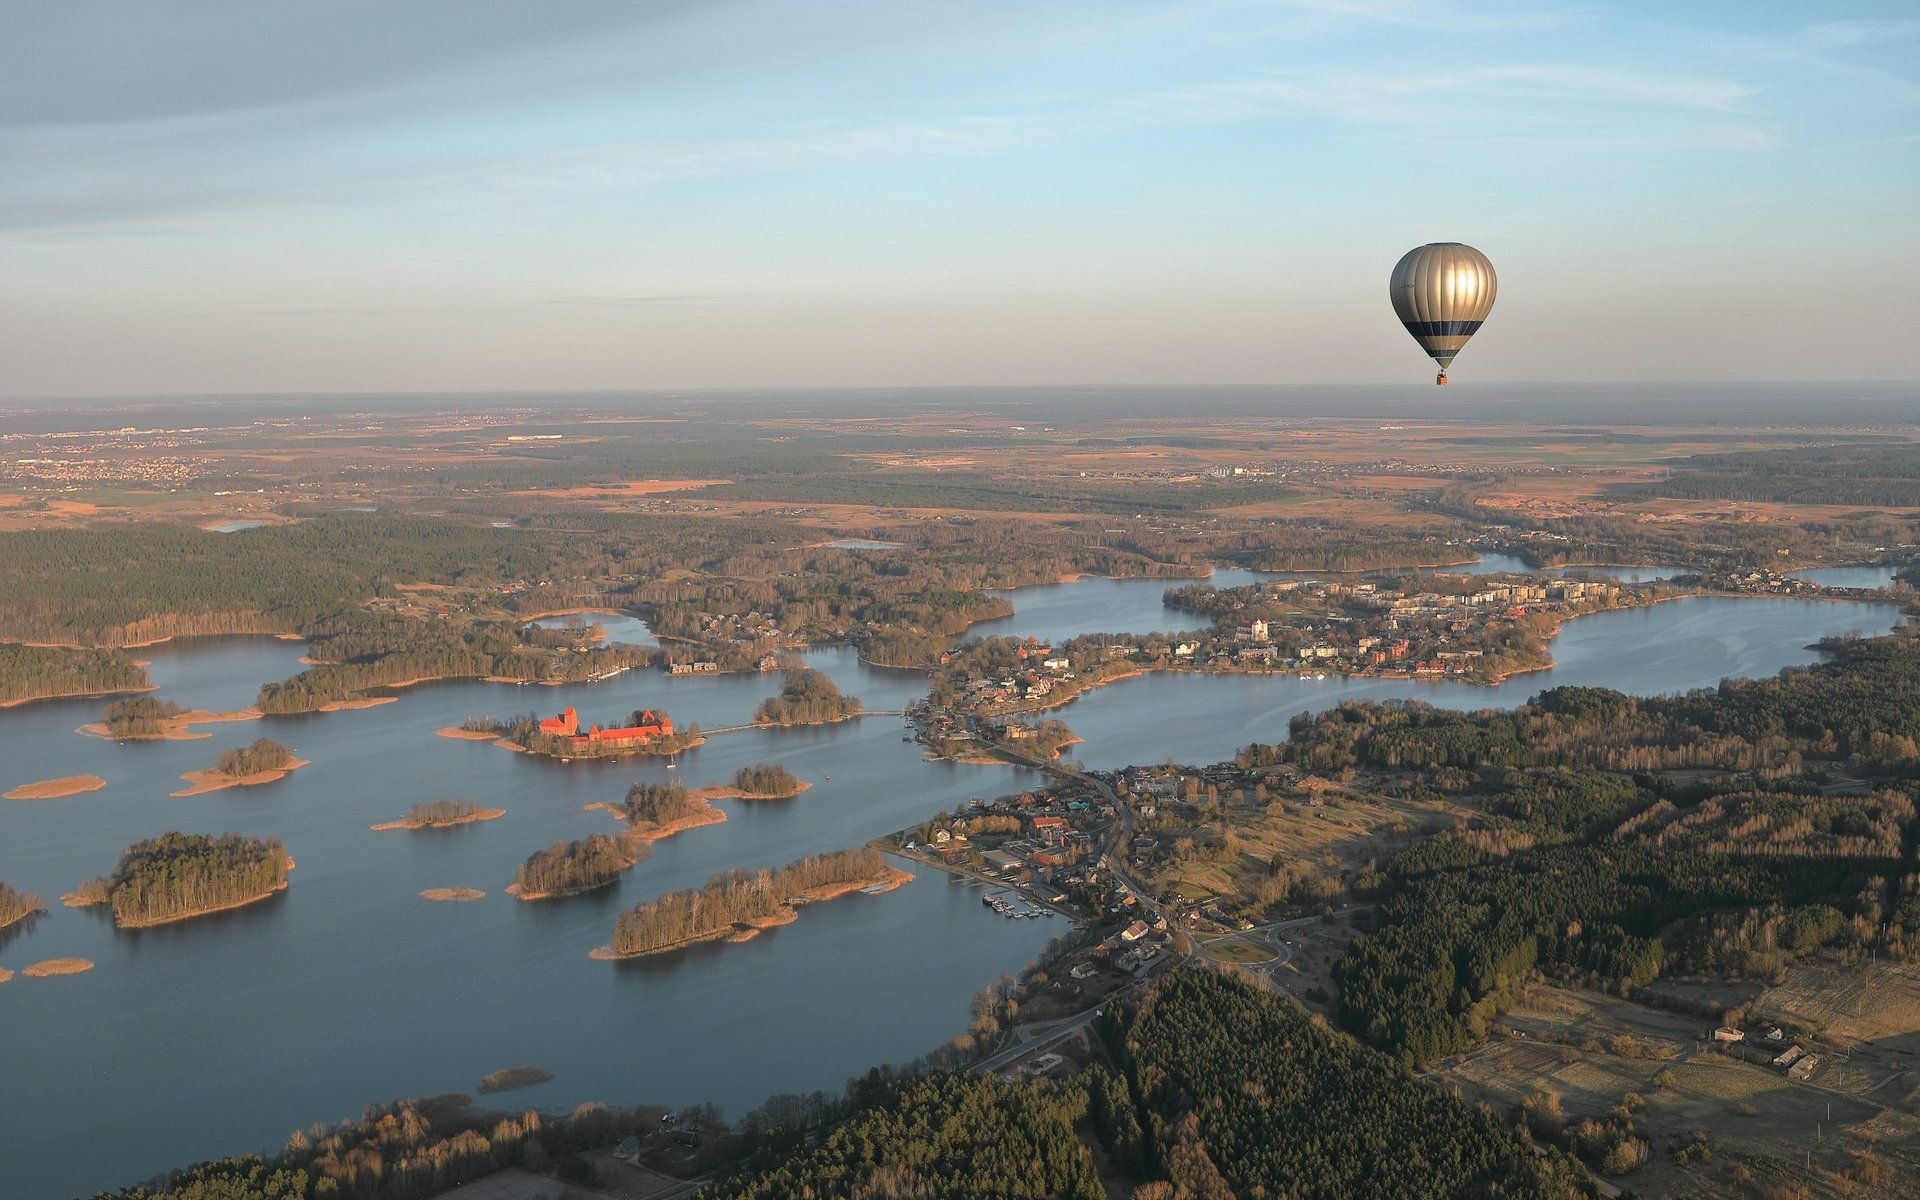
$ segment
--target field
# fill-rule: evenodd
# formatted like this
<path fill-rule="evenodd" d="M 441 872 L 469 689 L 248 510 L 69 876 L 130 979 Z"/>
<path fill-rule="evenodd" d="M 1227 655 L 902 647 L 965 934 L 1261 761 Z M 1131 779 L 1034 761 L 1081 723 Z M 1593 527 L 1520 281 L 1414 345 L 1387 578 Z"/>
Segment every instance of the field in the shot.
<path fill-rule="evenodd" d="M 1636 1126 L 1650 1132 L 1653 1153 L 1647 1163 L 1618 1181 L 1649 1196 L 1740 1194 L 1737 1184 L 1748 1178 L 1806 1187 L 1811 1195 L 1843 1195 L 1835 1181 L 1865 1156 L 1882 1159 L 1909 1182 L 1909 1190 L 1873 1191 L 1873 1195 L 1908 1196 L 1920 1165 L 1920 1080 L 1901 1062 L 1829 1057 L 1803 1082 L 1739 1053 L 1712 1049 L 1705 1036 L 1714 1022 L 1708 1018 L 1658 1009 L 1601 993 L 1536 984 L 1485 1045 L 1434 1066 L 1432 1076 L 1469 1099 L 1485 1099 L 1505 1108 L 1554 1096 L 1568 1123 L 1604 1115 L 1624 1103 L 1636 1107 Z M 1696 1143 L 1705 1143 L 1711 1154 L 1682 1153 Z"/>

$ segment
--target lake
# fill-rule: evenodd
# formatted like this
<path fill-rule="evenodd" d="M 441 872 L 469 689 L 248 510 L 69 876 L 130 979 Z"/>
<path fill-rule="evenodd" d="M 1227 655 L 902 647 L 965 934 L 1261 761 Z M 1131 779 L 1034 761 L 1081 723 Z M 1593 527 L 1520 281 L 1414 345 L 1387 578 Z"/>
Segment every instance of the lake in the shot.
<path fill-rule="evenodd" d="M 893 894 L 836 899 L 753 941 L 617 965 L 588 960 L 621 909 L 733 866 L 775 866 L 799 855 L 856 845 L 966 801 L 1031 785 L 1034 774 L 1008 767 L 927 763 L 898 718 L 718 736 L 678 761 L 561 764 L 433 734 L 469 716 L 578 708 L 590 720 L 653 706 L 711 728 L 741 723 L 782 681 L 778 674 L 674 677 L 636 670 L 600 683 L 549 688 L 461 682 L 406 688 L 392 705 L 210 727 L 208 740 L 119 744 L 74 734 L 100 702 L 57 701 L 0 711 L 1 785 L 91 771 L 109 781 L 105 790 L 59 800 L 0 803 L 0 878 L 55 902 L 54 912 L 0 950 L 7 968 L 65 955 L 95 960 L 91 974 L 0 985 L 0 1024 L 7 1032 L 0 1110 L 8 1115 L 0 1160 L 9 1198 L 68 1197 L 213 1155 L 276 1148 L 292 1129 L 356 1114 L 368 1102 L 473 1087 L 484 1073 L 525 1064 L 557 1072 L 547 1084 L 491 1098 L 503 1106 L 715 1102 L 736 1117 L 770 1093 L 833 1088 L 871 1064 L 915 1058 L 965 1029 L 971 995 L 1003 972 L 1018 972 L 1064 924 L 1001 919 L 933 870 Z M 1094 691 L 1060 713 L 1087 742 L 1075 752 L 1090 765 L 1225 758 L 1249 741 L 1281 739 L 1292 714 L 1352 697 L 1414 696 L 1458 707 L 1515 704 L 1540 688 L 1573 681 L 1657 694 L 1812 660 L 1811 641 L 1849 629 L 1882 633 L 1899 615 L 1893 605 L 1702 598 L 1572 620 L 1552 645 L 1559 667 L 1486 689 L 1458 683 L 1155 674 Z M 280 836 L 298 863 L 289 892 L 246 909 L 150 930 L 117 932 L 101 911 L 59 908 L 58 894 L 111 869 L 126 843 L 171 829 Z M 753 762 L 782 762 L 815 787 L 790 801 L 720 802 L 730 820 L 664 840 L 615 887 L 589 897 L 527 905 L 503 895 L 524 856 L 555 841 L 618 828 L 584 804 L 618 799 L 635 779 L 717 782 Z M 212 710 L 245 707 L 263 682 L 298 672 L 301 643 L 269 638 L 187 640 L 144 649 L 162 698 Z M 1056 638 L 1087 631 L 1173 628 L 1158 598 L 1169 580 L 1091 580 L 1012 593 L 1017 610 L 1000 631 Z M 262 734 L 284 742 L 313 764 L 274 784 L 172 799 L 177 777 Z M 922 674 L 863 665 L 849 648 L 825 648 L 806 658 L 873 709 L 898 709 L 925 691 Z M 415 803 L 447 796 L 507 809 L 506 818 L 447 832 L 370 832 Z M 430 904 L 416 894 L 435 885 L 484 888 L 477 904 Z M 1213 582 L 1232 587 L 1257 576 L 1221 569 Z"/>
<path fill-rule="evenodd" d="M 1826 587 L 1875 589 L 1891 587 L 1895 579 L 1896 568 L 1892 565 L 1855 565 L 1847 566 L 1803 569 L 1790 573 Z"/>

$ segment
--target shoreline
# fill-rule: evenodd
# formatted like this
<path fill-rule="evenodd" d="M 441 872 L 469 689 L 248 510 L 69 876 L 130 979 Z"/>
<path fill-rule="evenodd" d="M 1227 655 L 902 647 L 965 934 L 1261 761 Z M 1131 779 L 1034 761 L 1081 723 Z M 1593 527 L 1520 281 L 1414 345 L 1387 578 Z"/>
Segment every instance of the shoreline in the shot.
<path fill-rule="evenodd" d="M 20 785 L 0 795 L 0 799 L 11 801 L 31 801 L 55 799 L 97 791 L 107 786 L 107 780 L 91 774 L 81 774 Z"/>
<path fill-rule="evenodd" d="M 504 890 L 506 894 L 524 902 L 536 902 L 570 897 L 588 894 L 612 886 L 619 881 L 619 876 L 587 886 L 557 891 L 533 892 L 522 890 L 517 883 L 508 885 Z M 621 873 L 635 865 L 631 863 Z"/>
<path fill-rule="evenodd" d="M 719 800 L 743 800 L 747 801 L 791 799 L 811 789 L 813 785 L 810 781 L 797 781 L 795 788 L 781 792 L 753 792 L 730 785 L 714 785 L 690 790 L 690 794 L 709 802 Z"/>
<path fill-rule="evenodd" d="M 751 940 L 765 930 L 791 924 L 798 919 L 800 906 L 831 900 L 850 893 L 872 890 L 877 893 L 893 891 L 916 878 L 910 872 L 888 865 L 885 874 L 880 877 L 819 886 L 802 891 L 792 898 L 793 902 L 785 902 L 773 913 L 730 924 L 723 928 L 638 952 L 617 952 L 611 945 L 596 947 L 588 956 L 597 961 L 617 961 L 638 959 L 675 952 L 697 944 L 714 941 L 741 942 Z"/>
<path fill-rule="evenodd" d="M 183 773 L 180 778 L 193 786 L 168 793 L 172 797 L 187 797 L 206 794 L 234 787 L 255 786 L 280 780 L 294 771 L 311 764 L 310 760 L 294 758 L 283 767 L 244 776 L 227 776 L 210 769 Z"/>
<path fill-rule="evenodd" d="M 220 912 L 234 910 L 261 902 L 288 890 L 291 881 L 284 881 L 277 886 L 267 891 L 251 897 L 223 904 L 195 909 L 187 912 L 155 918 L 149 918 L 132 921 L 122 921 L 115 915 L 114 924 L 117 929 L 139 929 L 174 923 Z M 292 860 L 288 859 L 288 870 L 292 870 Z"/>
<path fill-rule="evenodd" d="M 165 644 L 179 639 L 267 636 L 282 640 L 306 641 L 302 635 L 278 630 L 252 629 L 207 633 L 183 633 L 169 634 L 143 641 L 107 644 L 97 643 L 87 644 L 72 642 L 20 641 L 16 644 L 35 648 L 131 650 Z"/>
<path fill-rule="evenodd" d="M 0 701 L 0 710 L 41 702 L 74 699 L 97 699 L 107 697 L 150 693 L 158 690 L 159 684 L 150 684 L 143 686 L 117 689 L 73 691 L 38 694 Z M 62 648 L 83 649 L 85 647 L 58 647 Z M 39 645 L 32 643 L 21 643 L 25 645 Z"/>

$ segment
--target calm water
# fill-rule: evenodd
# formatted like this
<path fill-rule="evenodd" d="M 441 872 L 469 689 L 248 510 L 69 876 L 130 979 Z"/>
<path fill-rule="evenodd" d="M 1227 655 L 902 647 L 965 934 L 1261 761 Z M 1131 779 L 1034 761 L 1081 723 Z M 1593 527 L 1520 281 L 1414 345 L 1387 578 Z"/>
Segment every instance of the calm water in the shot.
<path fill-rule="evenodd" d="M 1143 634 L 1205 628 L 1211 623 L 1203 616 L 1166 607 L 1162 601 L 1166 589 L 1200 582 L 1192 579 L 1161 579 L 1085 577 L 1071 583 L 1037 586 L 995 593 L 1013 600 L 1017 611 L 1011 617 L 978 623 L 969 631 L 972 636 L 1032 636 L 1044 641 L 1059 641 L 1086 634 L 1103 632 Z M 1219 567 L 1204 581 L 1220 589 L 1244 586 L 1275 576 L 1232 567 Z"/>
<path fill-rule="evenodd" d="M 267 523 L 262 520 L 230 520 L 225 522 L 204 526 L 206 530 L 218 533 L 233 533 L 248 529 L 262 527 Z"/>
<path fill-rule="evenodd" d="M 547 1066 L 557 1078 L 500 1101 L 560 1108 L 584 1099 L 681 1104 L 713 1099 L 735 1116 L 773 1092 L 832 1088 L 872 1063 L 915 1057 L 964 1029 L 971 994 L 1029 960 L 1061 923 L 1004 921 L 934 872 L 889 895 L 838 899 L 755 941 L 623 965 L 589 961 L 620 909 L 732 866 L 776 865 L 800 854 L 854 845 L 976 796 L 1002 793 L 1032 778 L 1011 768 L 926 763 L 894 717 L 817 729 L 720 735 L 678 762 L 555 764 L 432 733 L 469 715 L 578 707 L 590 718 L 652 705 L 711 728 L 743 722 L 780 676 L 669 677 L 634 671 L 604 683 L 554 688 L 464 683 L 414 687 L 384 707 L 208 728 L 204 741 L 116 744 L 72 733 L 99 711 L 97 702 L 56 702 L 0 712 L 0 783 L 13 784 L 87 771 L 109 780 L 105 790 L 62 800 L 0 803 L 0 879 L 50 898 L 111 867 L 126 843 L 170 829 L 280 836 L 299 863 L 289 892 L 245 910 L 148 931 L 117 931 L 95 910 L 60 909 L 0 951 L 8 968 L 63 955 L 95 960 L 89 975 L 0 985 L 5 1070 L 0 1070 L 0 1173 L 8 1199 L 73 1195 L 208 1156 L 277 1146 L 293 1128 L 354 1114 L 368 1101 L 473 1087 L 482 1074 L 511 1065 Z M 1542 687 L 1573 681 L 1661 693 L 1810 660 L 1809 642 L 1836 631 L 1888 629 L 1896 608 L 1798 601 L 1697 599 L 1571 621 L 1553 647 L 1561 666 L 1490 690 L 1457 684 L 1152 675 L 1100 689 L 1065 710 L 1090 764 L 1223 758 L 1248 741 L 1280 739 L 1290 715 L 1349 697 L 1415 696 L 1462 707 L 1515 703 Z M 502 894 L 523 856 L 556 840 L 617 827 L 584 804 L 617 799 L 636 778 L 715 782 L 756 761 L 782 762 L 816 786 L 788 802 L 722 802 L 730 821 L 665 840 L 613 890 L 535 906 Z M 246 706 L 261 682 L 297 672 L 300 643 L 261 638 L 183 642 L 144 650 L 163 698 L 217 710 Z M 1159 605 L 1165 581 L 1087 581 L 1014 593 L 1019 612 L 998 630 L 1044 636 L 1189 625 Z M 265 733 L 314 763 L 279 783 L 188 798 L 168 797 L 178 775 Z M 831 648 L 808 657 L 873 709 L 897 709 L 924 691 L 922 675 L 861 665 L 850 651 Z M 508 810 L 504 819 L 439 833 L 370 832 L 417 801 L 458 796 Z M 431 886 L 476 886 L 490 894 L 477 904 L 429 904 L 416 895 Z M 1251 573 L 1219 571 L 1221 587 L 1249 582 Z"/>
<path fill-rule="evenodd" d="M 1896 568 L 1891 565 L 1857 565 L 1850 566 L 1804 569 L 1791 574 L 1828 587 L 1859 588 L 1885 588 L 1893 585 Z"/>
<path fill-rule="evenodd" d="M 582 628 L 597 624 L 603 629 L 606 642 L 619 642 L 643 645 L 658 645 L 657 639 L 645 621 L 635 615 L 611 611 L 590 612 L 543 618 L 533 621 L 534 625 L 549 628 Z"/>
<path fill-rule="evenodd" d="M 865 550 L 882 551 L 900 549 L 905 544 L 895 541 L 861 538 L 846 538 L 825 543 L 826 546 L 852 550 Z"/>
<path fill-rule="evenodd" d="M 1072 752 L 1089 767 L 1111 767 L 1170 758 L 1190 764 L 1225 759 L 1250 742 L 1285 740 L 1288 719 L 1302 712 L 1322 710 L 1345 700 L 1410 698 L 1461 710 L 1515 706 L 1545 688 L 1566 685 L 1604 686 L 1642 696 L 1713 686 L 1726 676 L 1768 676 L 1818 657 L 1808 646 L 1823 637 L 1854 631 L 1873 636 L 1888 632 L 1899 618 L 1899 606 L 1792 600 L 1694 597 L 1642 608 L 1595 614 L 1568 622 L 1551 644 L 1555 668 L 1516 676 L 1493 688 L 1456 681 L 1329 677 L 1306 681 L 1293 674 L 1207 676 L 1179 673 L 1151 673 L 1089 692 L 1058 713 L 1085 742 Z"/>

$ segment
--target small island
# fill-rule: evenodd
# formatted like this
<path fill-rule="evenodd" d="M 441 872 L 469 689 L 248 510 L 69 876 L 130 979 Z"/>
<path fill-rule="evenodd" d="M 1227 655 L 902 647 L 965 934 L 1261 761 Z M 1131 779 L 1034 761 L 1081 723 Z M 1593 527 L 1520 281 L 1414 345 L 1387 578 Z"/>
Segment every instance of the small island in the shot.
<path fill-rule="evenodd" d="M 81 974 L 93 970 L 94 964 L 91 960 L 70 957 L 47 960 L 35 963 L 23 969 L 22 974 L 30 978 L 49 978 Z"/>
<path fill-rule="evenodd" d="M 259 719 L 262 715 L 257 708 L 225 712 L 183 708 L 177 703 L 143 696 L 109 703 L 104 707 L 101 720 L 81 726 L 78 733 L 115 740 L 200 740 L 210 738 L 213 734 L 193 729 L 195 725 L 219 722 L 233 722 Z"/>
<path fill-rule="evenodd" d="M 795 777 L 784 765 L 759 763 L 737 769 L 730 787 L 715 786 L 701 789 L 701 793 L 708 799 L 736 799 L 755 800 L 792 798 L 809 789 L 812 785 Z"/>
<path fill-rule="evenodd" d="M 845 696 L 829 677 L 812 668 L 800 667 L 789 671 L 779 695 L 762 701 L 754 713 L 754 723 L 778 726 L 827 724 L 851 719 L 861 712 L 861 703 L 858 697 Z"/>
<path fill-rule="evenodd" d="M 185 773 L 180 777 L 192 786 L 169 793 L 175 797 L 193 796 L 236 786 L 253 786 L 276 781 L 310 763 L 295 757 L 288 748 L 270 739 L 259 738 L 247 747 L 228 750 L 221 755 L 212 769 Z"/>
<path fill-rule="evenodd" d="M 487 894 L 482 890 L 464 887 L 443 887 L 425 889 L 420 892 L 420 897 L 429 901 L 444 902 L 469 902 L 484 899 Z"/>
<path fill-rule="evenodd" d="M 569 706 L 556 716 L 542 719 L 530 713 L 507 724 L 488 717 L 469 718 L 459 731 L 441 730 L 440 735 L 478 738 L 494 737 L 495 744 L 545 757 L 567 760 L 637 756 L 670 756 L 704 743 L 704 735 L 696 723 L 678 729 L 668 714 L 650 709 L 634 710 L 622 725 L 601 726 L 597 723 L 583 723 L 577 709 Z"/>
<path fill-rule="evenodd" d="M 0 795 L 3 799 L 18 801 L 53 799 L 95 791 L 105 787 L 107 781 L 95 775 L 83 774 L 36 782 L 18 786 Z"/>
<path fill-rule="evenodd" d="M 605 811 L 627 823 L 629 838 L 641 844 L 647 844 L 692 828 L 724 822 L 726 815 L 711 806 L 705 790 L 693 791 L 680 784 L 656 784 L 642 781 L 632 784 L 623 803 L 588 805 L 590 809 Z"/>
<path fill-rule="evenodd" d="M 545 1068 L 530 1066 L 524 1066 L 493 1072 L 482 1078 L 476 1089 L 480 1094 L 488 1094 L 533 1086 L 553 1079 L 556 1073 Z"/>
<path fill-rule="evenodd" d="M 606 961 L 664 953 L 709 940 L 745 941 L 764 930 L 794 921 L 799 906 L 856 891 L 882 892 L 898 887 L 913 876 L 890 865 L 876 849 L 861 848 L 802 858 L 775 871 L 732 870 L 713 877 L 702 887 L 670 893 L 625 912 L 616 920 L 613 943 L 592 951 L 592 957 Z"/>
<path fill-rule="evenodd" d="M 33 893 L 17 890 L 4 882 L 0 882 L 0 930 L 4 930 L 48 911 L 39 896 Z"/>
<path fill-rule="evenodd" d="M 72 908 L 100 902 L 110 905 L 117 928 L 140 928 L 178 921 L 255 903 L 287 888 L 292 863 L 279 839 L 255 839 L 233 833 L 218 837 L 171 832 L 129 845 L 109 878 L 87 882 L 63 899 Z"/>
<path fill-rule="evenodd" d="M 530 856 L 518 871 L 514 882 L 507 890 L 509 894 L 526 901 L 544 900 L 585 893 L 611 884 L 645 855 L 646 845 L 624 836 L 596 834 L 570 842 L 559 842 Z"/>
<path fill-rule="evenodd" d="M 466 800 L 448 799 L 413 805 L 402 818 L 370 826 L 373 831 L 443 829 L 473 823 L 492 820 L 505 816 L 505 809 L 482 807 Z"/>

